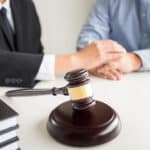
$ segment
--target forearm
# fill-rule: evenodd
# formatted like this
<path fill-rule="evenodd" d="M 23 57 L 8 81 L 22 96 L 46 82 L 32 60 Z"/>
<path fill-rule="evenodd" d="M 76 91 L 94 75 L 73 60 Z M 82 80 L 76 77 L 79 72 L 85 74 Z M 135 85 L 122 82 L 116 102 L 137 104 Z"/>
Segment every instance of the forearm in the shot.
<path fill-rule="evenodd" d="M 59 55 L 55 56 L 55 73 L 56 75 L 65 73 L 65 72 L 73 70 L 80 68 L 85 68 L 85 67 L 82 63 L 82 59 L 80 59 L 80 57 L 78 53 L 72 53 L 74 54 L 64 55 Z"/>

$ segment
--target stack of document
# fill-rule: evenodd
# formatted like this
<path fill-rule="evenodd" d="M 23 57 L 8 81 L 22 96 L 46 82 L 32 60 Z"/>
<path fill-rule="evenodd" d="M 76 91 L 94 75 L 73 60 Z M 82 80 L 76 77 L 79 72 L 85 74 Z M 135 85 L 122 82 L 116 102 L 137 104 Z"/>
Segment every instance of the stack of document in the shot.
<path fill-rule="evenodd" d="M 17 120 L 18 115 L 19 114 L 15 111 L 5 103 L 1 100 L 0 101 L 0 150 L 20 150 L 19 145 L 19 139 L 17 135 L 17 130 L 19 127 Z"/>

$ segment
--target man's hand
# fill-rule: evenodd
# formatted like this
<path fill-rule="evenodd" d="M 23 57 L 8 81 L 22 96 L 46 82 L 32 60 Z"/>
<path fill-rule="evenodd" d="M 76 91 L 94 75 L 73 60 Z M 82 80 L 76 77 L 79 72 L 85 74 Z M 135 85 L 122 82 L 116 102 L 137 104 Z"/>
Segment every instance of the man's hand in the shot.
<path fill-rule="evenodd" d="M 89 70 L 98 66 L 100 66 L 107 63 L 108 62 L 119 59 L 120 58 L 124 55 L 125 51 L 125 49 L 120 45 L 116 42 L 111 40 L 104 40 L 102 41 L 98 41 L 94 42 L 83 49 L 76 53 L 65 55 L 56 55 L 55 60 L 55 72 L 56 74 L 60 74 L 68 71 L 80 68 L 83 68 Z"/>
<path fill-rule="evenodd" d="M 108 64 L 106 65 L 101 66 L 103 67 L 99 67 L 93 68 L 93 69 L 89 71 L 92 75 L 102 78 L 112 80 L 120 80 L 122 78 L 123 74 L 116 69 L 112 67 L 114 66 L 109 67 L 111 66 L 108 66 Z"/>
<path fill-rule="evenodd" d="M 78 53 L 77 52 L 77 57 L 79 58 L 77 63 L 80 63 L 82 67 L 83 68 L 88 69 L 88 70 L 93 68 L 97 66 L 100 66 L 108 62 L 119 59 L 120 58 L 123 56 L 126 50 L 119 44 L 117 42 L 110 40 L 104 40 L 100 41 L 96 41 L 86 47 Z"/>
<path fill-rule="evenodd" d="M 127 53 L 125 54 L 124 55 L 124 56 L 117 60 L 113 61 L 110 62 L 106 64 L 101 67 L 98 67 L 94 69 L 94 72 L 92 69 L 92 73 L 97 76 L 107 79 L 114 80 L 120 80 L 123 74 L 129 73 L 135 71 L 139 70 L 142 64 L 141 60 L 136 54 L 132 53 Z"/>

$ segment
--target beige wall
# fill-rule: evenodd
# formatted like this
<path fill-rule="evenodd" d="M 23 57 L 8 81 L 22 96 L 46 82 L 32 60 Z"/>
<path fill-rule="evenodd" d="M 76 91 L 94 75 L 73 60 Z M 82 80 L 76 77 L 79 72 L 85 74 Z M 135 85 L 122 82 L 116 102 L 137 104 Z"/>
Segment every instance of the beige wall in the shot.
<path fill-rule="evenodd" d="M 38 13 L 39 13 L 42 26 L 43 34 L 42 38 L 46 52 L 57 53 L 66 53 L 75 51 L 77 37 L 82 25 L 85 21 L 90 10 L 95 0 L 34 0 L 35 3 L 37 8 Z"/>

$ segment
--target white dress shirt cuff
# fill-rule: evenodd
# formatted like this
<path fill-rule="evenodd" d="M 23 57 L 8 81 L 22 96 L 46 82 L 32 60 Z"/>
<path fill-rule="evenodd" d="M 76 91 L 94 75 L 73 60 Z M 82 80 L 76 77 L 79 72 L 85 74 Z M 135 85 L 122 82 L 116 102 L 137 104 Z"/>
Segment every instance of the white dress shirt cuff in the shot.
<path fill-rule="evenodd" d="M 45 54 L 43 57 L 42 62 L 40 66 L 39 70 L 35 78 L 35 80 L 47 80 L 47 81 L 51 80 L 55 80 L 55 55 L 49 54 Z"/>

